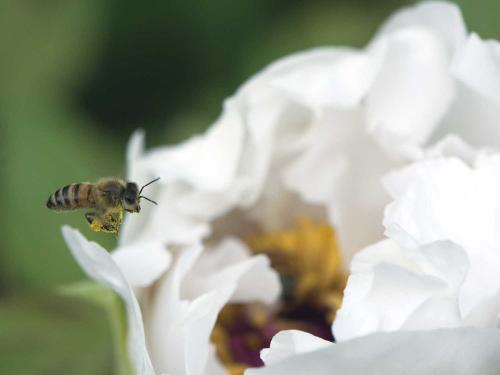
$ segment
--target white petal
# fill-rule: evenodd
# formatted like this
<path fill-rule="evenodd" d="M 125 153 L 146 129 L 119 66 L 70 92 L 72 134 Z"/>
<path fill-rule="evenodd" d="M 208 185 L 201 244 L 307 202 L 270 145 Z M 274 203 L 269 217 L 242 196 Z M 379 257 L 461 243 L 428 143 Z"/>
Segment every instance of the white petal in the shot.
<path fill-rule="evenodd" d="M 175 252 L 175 259 L 171 270 L 165 279 L 161 281 L 151 308 L 148 328 L 148 337 L 151 341 L 152 355 L 157 370 L 173 375 L 203 375 L 210 355 L 209 337 L 217 316 L 219 312 L 229 299 L 236 287 L 236 283 L 229 283 L 220 288 L 201 295 L 192 300 L 186 299 L 181 295 L 181 287 L 187 274 L 201 253 L 201 247 L 192 247 L 179 250 Z"/>
<path fill-rule="evenodd" d="M 500 276 L 498 272 L 500 266 L 498 224 L 500 220 L 500 198 L 498 194 L 500 187 L 500 164 L 497 157 L 478 157 L 475 169 L 454 158 L 425 161 L 391 174 L 385 181 L 387 187 L 396 200 L 387 207 L 384 221 L 387 235 L 403 244 L 424 244 L 443 239 L 448 239 L 462 246 L 469 258 L 470 268 L 460 293 L 460 306 L 462 315 L 466 316 L 488 299 L 497 295 L 500 288 Z"/>
<path fill-rule="evenodd" d="M 308 333 L 296 330 L 285 330 L 277 333 L 273 338 L 270 344 L 270 347 L 262 350 L 260 354 L 262 360 L 266 366 L 276 363 L 287 358 L 292 357 L 298 354 L 308 353 L 319 349 L 333 345 L 333 343 Z"/>
<path fill-rule="evenodd" d="M 474 148 L 467 143 L 459 136 L 455 134 L 447 134 L 445 137 L 429 147 L 425 149 L 419 159 L 436 159 L 442 157 L 449 157 L 447 158 L 455 157 L 460 159 L 469 165 L 473 165 L 476 158 L 483 152 Z"/>
<path fill-rule="evenodd" d="M 473 179 L 472 172 L 465 163 L 455 158 L 426 161 L 390 174 L 384 179 L 384 184 L 389 192 L 396 200 L 387 207 L 384 222 L 388 234 L 402 243 L 409 243 L 405 238 L 407 232 L 419 245 L 439 240 L 450 239 L 459 243 L 475 241 L 476 233 L 471 233 L 472 227 L 464 234 L 463 230 L 471 221 L 472 217 L 476 220 L 480 220 L 481 216 L 488 211 L 483 211 L 489 204 L 484 196 L 475 192 L 477 186 Z M 402 232 L 401 236 L 396 235 L 400 228 Z"/>
<path fill-rule="evenodd" d="M 184 327 L 174 327 L 173 337 L 175 337 L 175 330 L 178 329 L 182 330 L 185 337 L 184 348 L 186 356 L 186 375 L 192 375 L 203 374 L 208 360 L 210 336 L 218 315 L 220 311 L 227 302 L 234 290 L 235 285 L 228 284 L 224 287 L 200 297 L 191 303 L 184 319 Z M 179 342 L 175 340 L 169 340 L 171 344 L 170 348 L 179 345 Z"/>
<path fill-rule="evenodd" d="M 238 303 L 258 302 L 269 303 L 276 301 L 282 291 L 278 273 L 271 268 L 269 259 L 263 255 L 252 256 L 246 246 L 236 238 L 227 238 L 218 245 L 202 254 L 190 273 L 186 278 L 183 290 L 183 295 L 192 298 L 203 293 L 220 288 L 226 285 L 236 284 L 237 288 L 231 297 L 231 302 Z"/>
<path fill-rule="evenodd" d="M 456 133 L 468 143 L 477 147 L 494 147 L 498 149 L 500 146 L 500 129 L 498 125 L 498 119 L 500 116 L 500 105 L 487 98 L 482 94 L 461 82 L 458 86 L 457 97 L 450 108 L 448 113 L 433 136 L 432 141 L 436 141 L 450 133 Z"/>
<path fill-rule="evenodd" d="M 177 210 L 175 201 L 177 198 L 176 193 L 171 191 L 171 186 L 158 185 L 152 186 L 147 195 L 159 203 L 155 205 L 145 202 L 139 214 L 127 214 L 123 225 L 120 232 L 119 242 L 120 246 L 126 246 L 131 243 L 142 241 L 149 242 L 154 241 L 163 243 L 192 244 L 198 242 L 209 233 L 209 227 L 207 223 L 201 222 L 195 218 L 187 216 Z"/>
<path fill-rule="evenodd" d="M 306 146 L 307 134 L 313 125 L 313 112 L 306 107 L 291 100 L 280 90 L 260 82 L 244 87 L 241 94 L 244 98 L 247 110 L 245 118 L 249 131 L 249 138 L 253 147 L 249 147 L 242 161 L 244 176 L 247 181 L 251 181 L 252 189 L 246 189 L 245 195 L 241 196 L 238 206 L 245 210 L 245 216 L 255 221 L 265 230 L 281 229 L 295 219 L 292 211 L 297 208 L 299 200 L 294 197 L 290 199 L 290 192 L 284 185 L 282 179 L 283 162 L 294 157 Z"/>
<path fill-rule="evenodd" d="M 144 242 L 140 241 L 129 245 L 120 247 L 112 253 L 113 259 L 131 286 L 136 287 L 145 287 L 150 285 L 160 277 L 166 270 L 169 266 L 171 261 L 171 255 L 166 249 L 165 245 L 160 242 L 154 241 Z"/>
<path fill-rule="evenodd" d="M 420 152 L 419 148 L 431 135 L 451 104 L 456 90 L 449 68 L 449 63 L 456 50 L 461 47 L 465 40 L 466 34 L 465 28 L 459 8 L 451 3 L 431 1 L 406 8 L 394 14 L 384 25 L 369 46 L 368 53 L 385 49 L 385 57 L 380 64 L 382 68 L 367 98 L 367 120 L 369 128 L 388 152 L 414 157 Z"/>
<path fill-rule="evenodd" d="M 147 174 L 140 162 L 141 158 L 143 157 L 145 145 L 145 133 L 143 129 L 137 129 L 130 138 L 128 142 L 126 155 L 127 169 L 127 175 L 128 181 L 139 183 L 143 182 Z"/>
<path fill-rule="evenodd" d="M 464 42 L 466 38 L 466 30 L 463 18 L 460 10 L 458 6 L 450 2 L 444 1 L 426 1 L 421 3 L 398 11 L 388 19 L 377 34 L 375 40 L 387 35 L 408 27 L 417 26 L 425 28 L 439 36 L 445 43 L 450 54 L 461 46 Z"/>
<path fill-rule="evenodd" d="M 293 156 L 296 151 L 301 149 L 304 143 L 303 136 L 310 128 L 313 115 L 311 109 L 291 99 L 280 90 L 265 82 L 258 81 L 255 83 L 244 86 L 239 94 L 244 110 L 243 115 L 248 132 L 248 137 L 245 152 L 242 159 L 240 177 L 244 183 L 251 186 L 245 189 L 245 195 L 241 197 L 240 207 L 247 208 L 256 203 L 262 193 L 268 186 L 279 171 L 279 162 Z"/>
<path fill-rule="evenodd" d="M 498 86 L 500 82 L 500 44 L 495 41 L 483 41 L 476 34 L 472 33 L 454 58 L 451 68 L 453 74 L 461 84 L 460 84 L 456 101 L 450 109 L 450 113 L 444 120 L 434 139 L 437 139 L 447 133 L 452 132 L 458 133 L 467 141 L 476 146 L 483 146 L 500 147 L 500 131 L 498 125 L 498 119 L 500 115 L 500 90 Z"/>
<path fill-rule="evenodd" d="M 154 150 L 147 155 L 145 163 L 162 178 L 161 182 L 165 184 L 180 180 L 201 190 L 214 191 L 219 191 L 227 188 L 234 178 L 239 163 L 244 133 L 244 129 L 241 116 L 241 112 L 237 100 L 231 99 L 225 102 L 223 113 L 216 123 L 210 127 L 206 134 L 196 136 L 179 146 Z"/>
<path fill-rule="evenodd" d="M 357 150 L 356 143 L 362 149 L 363 137 L 360 117 L 358 112 L 328 112 L 321 121 L 317 121 L 311 129 L 305 136 L 308 141 L 308 147 L 291 162 L 284 173 L 284 180 L 286 185 L 301 194 L 306 201 L 317 203 L 323 203 L 332 197 L 334 191 L 339 188 L 340 180 L 348 171 L 351 163 L 350 150 Z"/>
<path fill-rule="evenodd" d="M 175 182 L 176 196 L 174 202 L 176 212 L 201 220 L 211 221 L 237 207 L 248 207 L 254 204 L 260 196 L 270 174 L 269 168 L 273 157 L 279 157 L 279 153 L 290 153 L 301 141 L 301 134 L 309 127 L 310 111 L 289 100 L 277 89 L 261 83 L 243 87 L 235 97 L 229 100 L 222 118 L 212 129 L 219 128 L 216 138 L 210 131 L 186 147 L 182 146 L 178 148 L 153 152 L 148 161 L 150 167 L 164 174 L 171 175 L 164 182 Z M 216 148 L 220 156 L 214 160 L 214 165 L 200 165 L 197 160 L 212 159 L 211 151 L 200 155 L 207 144 L 212 148 Z M 179 156 L 189 161 L 193 165 L 180 165 Z M 229 130 L 233 127 L 238 127 L 239 131 Z M 237 150 L 233 143 L 239 144 Z M 195 180 L 193 173 L 198 173 Z"/>
<path fill-rule="evenodd" d="M 452 65 L 452 71 L 457 78 L 473 89 L 498 105 L 500 105 L 500 43 L 493 41 L 483 41 L 474 33 L 472 33 L 463 47 L 455 58 Z"/>
<path fill-rule="evenodd" d="M 468 268 L 467 257 L 461 248 L 449 242 L 438 242 L 419 249 L 403 249 L 390 240 L 385 240 L 360 252 L 354 257 L 341 309 L 337 313 L 333 328 L 335 338 L 340 341 L 378 331 L 390 331 L 402 329 L 429 329 L 458 326 L 461 322 L 458 302 L 458 294 Z"/>
<path fill-rule="evenodd" d="M 156 229 L 159 225 L 157 220 L 159 212 L 167 212 L 169 218 L 174 217 L 170 211 L 167 202 L 164 201 L 165 195 L 159 182 L 146 187 L 146 196 L 158 202 L 160 206 L 155 206 L 145 200 L 141 201 L 141 211 L 139 215 L 135 214 L 126 214 L 124 223 L 120 229 L 119 246 L 125 246 L 139 240 L 150 241 L 154 239 L 158 241 L 166 240 L 170 239 L 164 230 L 157 231 L 152 228 L 152 224 Z M 128 143 L 127 152 L 127 175 L 128 181 L 134 182 L 140 186 L 158 177 L 155 172 L 150 170 L 149 165 L 145 163 L 144 150 L 145 134 L 142 129 L 138 129 L 132 135 Z M 173 224 L 168 219 L 161 223 L 168 228 Z"/>
<path fill-rule="evenodd" d="M 317 123 L 308 136 L 310 145 L 302 154 L 297 156 L 290 166 L 284 170 L 284 180 L 287 187 L 298 192 L 305 201 L 328 206 L 330 221 L 338 233 L 343 254 L 347 263 L 355 252 L 368 245 L 383 238 L 383 229 L 381 224 L 383 208 L 389 201 L 389 197 L 382 187 L 380 180 L 383 175 L 393 168 L 400 165 L 401 161 L 389 158 L 380 147 L 365 131 L 361 113 L 354 111 L 330 111 L 325 113 L 321 122 Z"/>
<path fill-rule="evenodd" d="M 454 83 L 449 71 L 449 56 L 443 41 L 434 34 L 424 28 L 414 27 L 397 31 L 379 40 L 374 46 L 378 48 L 384 47 L 386 51 L 381 70 L 376 79 L 367 97 L 366 108 L 366 116 L 368 128 L 389 152 L 404 152 L 399 149 L 407 144 L 420 145 L 426 141 L 447 111 L 455 92 Z"/>
<path fill-rule="evenodd" d="M 296 100 L 318 111 L 323 107 L 334 106 L 340 108 L 351 108 L 359 104 L 366 93 L 374 78 L 377 68 L 370 56 L 362 52 L 345 48 L 316 49 L 292 55 L 274 63 L 264 71 L 262 79 L 269 81 L 271 85 L 279 88 Z"/>
<path fill-rule="evenodd" d="M 127 342 L 129 355 L 132 361 L 137 374 L 146 375 L 155 375 L 146 346 L 142 317 L 140 308 L 134 293 L 110 255 L 107 251 L 94 242 L 89 242 L 82 236 L 80 232 L 65 225 L 62 229 L 62 233 L 72 253 L 76 260 L 89 277 L 113 289 L 124 300 L 127 312 L 128 332 Z"/>
<path fill-rule="evenodd" d="M 195 300 L 183 305 L 182 315 L 177 316 L 175 320 L 165 323 L 170 325 L 167 332 L 162 331 L 156 332 L 152 335 L 164 335 L 159 342 L 155 340 L 153 350 L 153 357 L 158 368 L 172 375 L 203 375 L 208 362 L 209 354 L 209 338 L 218 314 L 229 298 L 234 286 L 229 285 L 224 288 L 201 296 Z M 159 315 L 157 319 L 162 319 Z"/>
<path fill-rule="evenodd" d="M 247 370 L 244 375 L 310 375 L 364 375 L 368 374 L 377 375 L 399 375 L 403 374 L 420 375 L 439 375 L 443 374 L 466 375 L 474 374 L 493 375 L 500 373 L 500 359 L 498 355 L 500 348 L 500 332 L 496 329 L 460 328 L 458 329 L 444 329 L 429 331 L 379 333 L 340 343 L 312 352 L 294 356 L 264 368 Z"/>
<path fill-rule="evenodd" d="M 225 214 L 238 205 L 242 197 L 241 190 L 236 187 L 232 187 L 225 191 L 217 193 L 213 193 L 195 189 L 191 189 L 182 191 L 177 194 L 175 202 L 173 202 L 173 210 L 183 216 L 188 218 L 192 218 L 196 220 L 209 222 Z"/>
<path fill-rule="evenodd" d="M 470 311 L 464 319 L 464 325 L 468 326 L 487 327 L 500 327 L 500 301 L 497 295 L 500 295 L 500 290 L 495 295 L 483 299 L 475 308 Z"/>

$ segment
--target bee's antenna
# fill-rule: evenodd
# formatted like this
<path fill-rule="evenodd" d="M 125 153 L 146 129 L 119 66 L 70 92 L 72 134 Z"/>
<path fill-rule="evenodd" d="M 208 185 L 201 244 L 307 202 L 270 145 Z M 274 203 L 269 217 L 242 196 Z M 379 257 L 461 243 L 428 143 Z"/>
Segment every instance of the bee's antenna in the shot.
<path fill-rule="evenodd" d="M 156 178 L 142 186 L 139 192 L 139 196 L 140 195 L 145 187 L 159 180 L 161 178 L 159 177 Z"/>
<path fill-rule="evenodd" d="M 137 198 L 141 199 L 139 198 L 143 198 L 152 203 L 156 205 L 158 205 L 158 203 L 144 196 L 140 196 Z"/>

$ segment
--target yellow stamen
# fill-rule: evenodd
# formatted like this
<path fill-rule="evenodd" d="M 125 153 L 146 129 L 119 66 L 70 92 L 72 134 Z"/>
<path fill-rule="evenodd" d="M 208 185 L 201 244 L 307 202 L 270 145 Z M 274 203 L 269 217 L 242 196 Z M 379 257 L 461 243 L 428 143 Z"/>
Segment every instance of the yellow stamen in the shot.
<path fill-rule="evenodd" d="M 279 311 L 269 309 L 257 304 L 237 305 L 233 304 L 225 306 L 219 316 L 211 338 L 215 345 L 219 359 L 231 375 L 241 375 L 248 366 L 239 362 L 232 351 L 231 338 L 234 334 L 235 324 L 245 322 L 247 327 L 241 332 L 236 332 L 239 340 L 244 340 L 246 347 L 257 353 L 269 342 L 263 344 L 263 337 L 267 337 L 270 328 L 278 330 L 287 329 L 301 329 L 307 331 L 312 323 L 293 316 L 293 312 L 305 307 L 320 313 L 326 328 L 332 323 L 336 312 L 340 306 L 347 276 L 343 270 L 339 246 L 335 232 L 329 225 L 315 223 L 308 218 L 301 218 L 292 229 L 254 235 L 245 239 L 250 248 L 256 253 L 269 255 L 273 268 L 282 276 L 284 295 L 279 305 Z M 261 334 L 265 331 L 266 335 Z"/>
<path fill-rule="evenodd" d="M 329 225 L 313 223 L 309 218 L 303 218 L 297 221 L 297 226 L 293 229 L 257 235 L 251 237 L 246 241 L 254 252 L 267 254 L 270 258 L 275 269 L 282 275 L 292 277 L 296 282 L 293 299 L 295 304 L 300 304 L 306 301 L 319 308 L 323 307 L 334 312 L 339 307 L 346 280 L 346 276 L 342 269 L 341 255 L 335 232 Z"/>

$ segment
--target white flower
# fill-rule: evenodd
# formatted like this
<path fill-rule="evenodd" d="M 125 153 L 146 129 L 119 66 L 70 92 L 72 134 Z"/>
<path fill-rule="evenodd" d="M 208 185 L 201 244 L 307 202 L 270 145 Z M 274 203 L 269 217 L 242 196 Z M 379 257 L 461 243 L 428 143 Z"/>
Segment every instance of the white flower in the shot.
<path fill-rule="evenodd" d="M 130 345 L 137 371 L 150 368 L 149 356 L 157 372 L 194 375 L 225 373 L 208 342 L 217 317 L 228 303 L 274 302 L 281 288 L 265 257 L 251 257 L 248 250 L 267 253 L 277 247 L 287 258 L 283 280 L 293 283 L 284 286 L 284 294 L 291 293 L 296 305 L 305 301 L 334 314 L 338 289 L 342 287 L 342 272 L 333 227 L 340 238 L 340 248 L 347 262 L 361 248 L 383 239 L 382 211 L 390 199 L 379 180 L 390 171 L 418 159 L 452 152 L 474 153 L 448 133 L 456 133 L 475 146 L 500 146 L 500 132 L 496 131 L 500 110 L 498 43 L 481 41 L 474 33 L 468 37 L 458 8 L 449 2 L 429 2 L 398 12 L 388 20 L 365 49 L 321 48 L 296 54 L 275 62 L 253 77 L 225 102 L 222 115 L 206 132 L 179 145 L 143 152 L 144 135 L 138 131 L 130 141 L 128 155 L 128 179 L 140 184 L 158 176 L 162 179 L 147 192 L 160 206 L 144 207 L 140 215 L 127 216 L 116 251 L 111 256 L 66 227 L 64 235 L 78 261 L 90 276 L 113 287 L 127 301 L 130 328 L 141 338 Z M 412 231 L 425 225 L 425 211 L 417 225 L 409 221 L 393 204 L 385 221 L 390 239 L 376 243 L 355 258 L 345 300 L 334 330 L 341 340 L 379 330 L 429 328 L 460 325 L 480 302 L 472 297 L 477 259 L 460 239 L 477 237 L 437 236 L 431 240 L 417 237 Z M 397 200 L 407 193 L 403 176 L 388 189 Z M 323 345 L 310 337 L 302 343 L 307 350 Z M 271 314 L 280 317 L 280 309 L 290 308 L 284 298 Z M 439 310 L 440 320 L 429 321 L 428 315 Z M 300 217 L 306 217 L 297 228 L 290 229 Z M 428 149 L 445 135 L 447 140 Z M 268 323 L 256 318 L 261 329 Z M 270 351 L 263 357 L 274 358 Z M 142 319 L 137 300 L 143 309 Z"/>
<path fill-rule="evenodd" d="M 321 375 L 363 375 L 367 374 L 380 375 L 398 375 L 402 374 L 423 375 L 436 375 L 443 374 L 466 375 L 470 374 L 493 375 L 500 371 L 500 361 L 498 354 L 500 347 L 500 332 L 495 329 L 462 328 L 458 329 L 442 329 L 430 331 L 378 333 L 336 344 L 326 344 L 299 332 L 284 331 L 274 338 L 270 351 L 273 355 L 282 356 L 277 362 L 269 361 L 265 368 L 247 370 L 244 375 L 304 375 L 308 374 Z"/>

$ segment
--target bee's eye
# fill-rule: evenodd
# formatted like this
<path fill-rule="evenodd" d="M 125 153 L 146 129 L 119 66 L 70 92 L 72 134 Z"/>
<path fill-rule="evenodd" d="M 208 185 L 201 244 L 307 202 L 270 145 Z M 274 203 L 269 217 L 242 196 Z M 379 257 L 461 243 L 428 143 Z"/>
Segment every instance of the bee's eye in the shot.
<path fill-rule="evenodd" d="M 130 204 L 133 204 L 135 201 L 135 196 L 132 194 L 126 194 L 125 197 L 125 201 Z"/>

